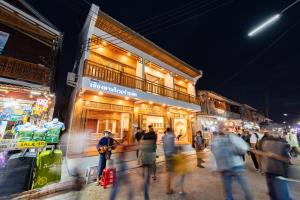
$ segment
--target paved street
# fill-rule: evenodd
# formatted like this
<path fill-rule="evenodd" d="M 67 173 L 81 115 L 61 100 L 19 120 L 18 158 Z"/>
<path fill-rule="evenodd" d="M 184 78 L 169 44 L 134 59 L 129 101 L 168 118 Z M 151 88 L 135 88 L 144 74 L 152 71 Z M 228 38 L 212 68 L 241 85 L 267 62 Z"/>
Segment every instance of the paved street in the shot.
<path fill-rule="evenodd" d="M 218 173 L 214 172 L 209 169 L 210 162 L 207 158 L 207 168 L 201 169 L 195 167 L 196 163 L 194 156 L 190 156 L 188 162 L 189 172 L 186 177 L 185 186 L 187 195 L 181 196 L 177 193 L 179 189 L 174 186 L 176 193 L 170 196 L 165 194 L 165 180 L 166 174 L 164 169 L 164 165 L 162 162 L 158 167 L 158 179 L 155 181 L 151 181 L 150 194 L 151 199 L 159 200 L 176 199 L 198 199 L 217 200 L 222 199 L 223 196 L 222 183 Z M 264 199 L 268 199 L 267 190 L 265 183 L 264 177 L 255 171 L 252 165 L 252 163 L 247 160 L 247 171 L 253 191 L 255 195 L 255 199 L 263 200 Z M 88 200 L 94 200 L 99 199 L 104 200 L 109 199 L 110 189 L 104 190 L 93 183 L 86 186 L 79 195 L 81 199 Z M 143 190 L 142 188 L 143 184 L 140 169 L 129 170 L 128 177 L 129 175 L 131 185 L 134 189 L 134 199 L 138 200 L 143 199 Z M 127 198 L 128 185 L 122 185 L 117 199 L 123 200 Z M 48 199 L 74 199 L 76 193 L 69 193 L 62 195 L 56 196 Z M 234 195 L 235 199 L 243 199 L 243 196 L 239 189 L 238 185 L 234 189 Z M 296 190 L 300 191 L 298 186 L 297 189 L 293 187 L 293 192 Z M 175 183 L 178 179 L 176 176 L 173 183 Z M 300 196 L 299 192 L 297 196 Z"/>

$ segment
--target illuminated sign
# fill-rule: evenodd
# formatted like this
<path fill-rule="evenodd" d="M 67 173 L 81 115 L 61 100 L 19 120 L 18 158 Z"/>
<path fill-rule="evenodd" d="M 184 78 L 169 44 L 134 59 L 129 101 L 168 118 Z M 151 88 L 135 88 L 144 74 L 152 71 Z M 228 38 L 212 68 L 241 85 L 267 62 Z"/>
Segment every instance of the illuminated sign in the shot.
<path fill-rule="evenodd" d="M 117 94 L 125 96 L 136 97 L 138 96 L 137 93 L 132 90 L 123 89 L 118 87 L 112 86 L 114 87 L 108 86 L 106 85 L 96 81 L 91 81 L 91 83 L 89 85 L 91 88 L 103 91 L 104 92 L 108 92 Z"/>

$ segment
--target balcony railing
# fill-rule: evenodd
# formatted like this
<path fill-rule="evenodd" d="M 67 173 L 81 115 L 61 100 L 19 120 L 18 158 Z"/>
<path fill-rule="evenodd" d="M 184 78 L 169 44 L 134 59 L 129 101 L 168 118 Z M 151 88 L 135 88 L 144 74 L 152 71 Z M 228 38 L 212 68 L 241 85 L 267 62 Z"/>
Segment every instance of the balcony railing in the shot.
<path fill-rule="evenodd" d="M 96 79 L 124 86 L 135 89 L 137 89 L 159 95 L 168 97 L 187 102 L 200 105 L 200 100 L 194 96 L 173 89 L 138 77 L 121 71 L 117 70 L 111 68 L 89 60 L 85 60 L 84 76 L 87 76 Z"/>
<path fill-rule="evenodd" d="M 14 79 L 19 80 L 26 81 L 34 83 L 36 83 L 44 85 L 48 85 L 49 81 L 49 77 L 50 71 L 48 68 L 35 64 L 10 57 L 4 56 L 0 56 L 0 76 Z"/>

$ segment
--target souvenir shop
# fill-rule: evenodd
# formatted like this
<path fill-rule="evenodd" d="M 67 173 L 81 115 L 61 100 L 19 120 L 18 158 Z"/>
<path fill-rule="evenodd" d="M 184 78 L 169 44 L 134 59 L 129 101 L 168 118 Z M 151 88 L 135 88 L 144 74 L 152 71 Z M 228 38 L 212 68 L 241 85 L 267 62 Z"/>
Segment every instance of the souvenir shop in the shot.
<path fill-rule="evenodd" d="M 62 154 L 61 150 L 57 149 L 61 133 L 64 129 L 64 124 L 56 118 L 52 119 L 55 97 L 46 90 L 21 87 L 9 85 L 1 85 L 0 88 L 0 197 L 22 192 L 28 190 L 42 187 L 46 185 L 60 180 L 61 173 Z"/>

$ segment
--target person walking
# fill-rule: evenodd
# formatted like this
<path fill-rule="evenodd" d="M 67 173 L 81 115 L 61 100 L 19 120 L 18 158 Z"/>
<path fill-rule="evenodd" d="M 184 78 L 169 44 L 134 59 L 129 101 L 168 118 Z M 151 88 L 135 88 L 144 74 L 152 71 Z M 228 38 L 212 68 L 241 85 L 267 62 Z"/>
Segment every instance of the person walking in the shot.
<path fill-rule="evenodd" d="M 113 138 L 110 137 L 110 131 L 106 131 L 108 130 L 104 131 L 104 137 L 101 138 L 96 146 L 96 148 L 99 153 L 98 171 L 97 178 L 97 183 L 95 184 L 99 185 L 99 180 L 101 179 L 102 173 L 106 165 L 107 160 L 109 160 L 111 155 L 111 152 L 114 148 L 115 143 Z"/>
<path fill-rule="evenodd" d="M 299 150 L 299 146 L 297 136 L 296 134 L 290 131 L 284 134 L 286 135 L 285 137 L 286 141 L 287 141 L 291 148 L 290 153 L 291 156 L 296 158 L 299 153 L 300 153 Z"/>
<path fill-rule="evenodd" d="M 235 135 L 230 133 L 228 129 L 226 129 L 225 125 L 221 124 L 219 128 L 219 135 L 215 137 L 212 143 L 212 152 L 215 157 L 216 162 L 218 170 L 222 176 L 225 194 L 226 196 L 226 200 L 233 200 L 232 187 L 234 178 L 240 185 L 244 193 L 246 200 L 253 200 L 253 195 L 250 188 L 247 177 L 246 178 L 244 163 L 241 156 L 245 154 L 249 150 L 249 146 L 242 139 Z"/>
<path fill-rule="evenodd" d="M 171 129 L 172 128 L 168 128 L 167 127 L 166 132 L 162 139 L 165 158 L 166 163 L 167 177 L 166 190 L 166 194 L 171 194 L 174 192 L 172 188 L 171 190 L 171 180 L 173 169 L 173 157 L 175 153 L 175 136 Z"/>
<path fill-rule="evenodd" d="M 149 193 L 148 188 L 149 190 L 150 180 L 151 174 L 156 172 L 155 158 L 156 156 L 156 147 L 157 149 L 156 143 L 157 137 L 154 131 L 152 126 L 150 124 L 149 128 L 149 132 L 148 132 L 144 135 L 143 136 L 140 142 L 140 155 L 141 163 L 143 168 L 144 184 L 144 196 L 145 200 L 149 200 Z"/>
<path fill-rule="evenodd" d="M 274 133 L 268 135 L 265 139 L 262 145 L 262 152 L 257 153 L 261 153 L 262 159 L 262 167 L 264 171 L 266 176 L 266 180 L 270 197 L 273 200 L 290 200 L 292 199 L 287 181 L 277 178 L 280 177 L 287 177 L 288 171 L 288 165 L 291 164 L 291 160 L 289 154 L 290 145 L 286 142 L 284 138 L 281 138 L 279 134 Z"/>
<path fill-rule="evenodd" d="M 154 146 L 153 152 L 153 156 L 154 162 L 152 168 L 153 178 L 152 176 L 153 180 L 156 180 L 157 177 L 156 176 L 157 167 L 156 166 L 156 158 L 157 142 L 157 135 L 152 125 L 150 125 L 148 126 L 149 132 L 145 135 L 144 135 L 143 139 L 146 140 L 152 140 L 153 142 L 153 148 Z"/>
<path fill-rule="evenodd" d="M 198 131 L 194 139 L 195 146 L 194 144 L 196 151 L 197 163 L 197 167 L 204 168 L 206 168 L 201 164 L 204 163 L 206 162 L 203 159 L 204 155 L 204 151 L 205 147 L 203 136 L 202 137 L 202 132 L 200 131 Z"/>
<path fill-rule="evenodd" d="M 140 140 L 141 140 L 143 135 L 141 130 L 140 127 L 137 127 L 136 129 L 135 138 L 137 145 L 136 153 L 137 159 L 139 156 L 139 146 Z"/>
<path fill-rule="evenodd" d="M 257 146 L 258 142 L 261 138 L 261 137 L 258 132 L 257 130 L 253 130 L 255 131 L 251 134 L 250 139 L 250 146 L 252 149 L 256 149 L 257 151 Z M 260 170 L 259 165 L 258 159 L 259 159 L 254 153 L 250 151 L 250 155 L 254 165 L 255 169 L 258 171 Z"/>

